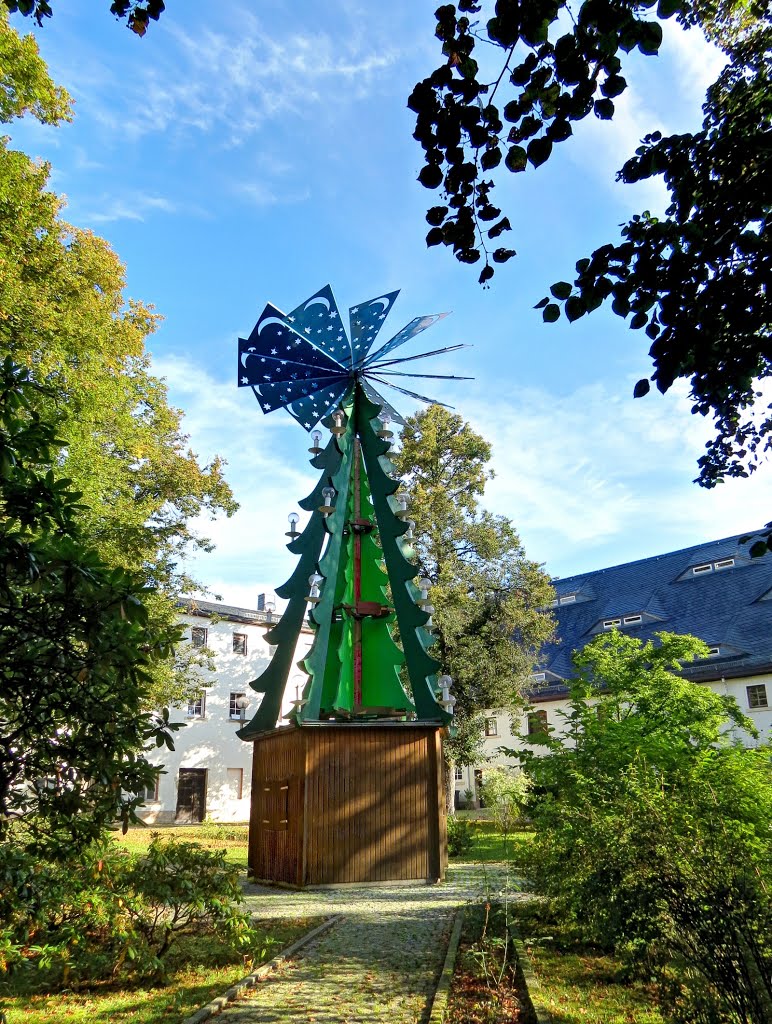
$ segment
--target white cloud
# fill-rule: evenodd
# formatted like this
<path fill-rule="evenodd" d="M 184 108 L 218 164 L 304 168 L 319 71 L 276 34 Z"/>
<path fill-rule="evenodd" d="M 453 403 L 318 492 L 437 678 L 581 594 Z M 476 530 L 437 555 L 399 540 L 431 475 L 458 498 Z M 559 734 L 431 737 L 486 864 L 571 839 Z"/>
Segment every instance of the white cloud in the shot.
<path fill-rule="evenodd" d="M 303 202 L 310 198 L 311 194 L 310 190 L 306 188 L 293 192 L 282 189 L 280 193 L 268 184 L 257 182 L 250 183 L 240 183 L 234 187 L 233 192 L 249 200 L 253 205 L 260 207 L 267 207 L 277 205 L 285 205 Z"/>
<path fill-rule="evenodd" d="M 768 465 L 744 481 L 731 481 L 708 492 L 694 485 L 695 461 L 709 435 L 709 423 L 690 414 L 684 388 L 633 401 L 631 380 L 624 396 L 601 383 L 559 396 L 546 388 L 515 388 L 502 398 L 470 394 L 464 402 L 464 417 L 493 444 L 496 477 L 488 486 L 485 503 L 490 510 L 513 519 L 530 557 L 545 562 L 549 572 L 561 576 L 626 561 L 757 528 L 772 517 L 772 482 Z M 218 452 L 228 460 L 227 477 L 242 508 L 232 519 L 199 523 L 201 531 L 215 540 L 216 552 L 195 559 L 194 574 L 228 602 L 252 606 L 258 592 L 271 592 L 293 573 L 297 560 L 285 548 L 286 515 L 316 486 L 316 471 L 306 465 L 306 436 L 284 412 L 263 416 L 247 391 L 211 378 L 182 358 L 155 360 L 155 369 L 169 379 L 172 401 L 186 408 L 185 427 L 193 447 L 205 461 Z"/>
<path fill-rule="evenodd" d="M 691 482 L 697 471 L 696 460 L 710 434 L 709 423 L 690 414 L 684 389 L 673 388 L 666 397 L 654 394 L 637 401 L 610 392 L 605 385 L 594 385 L 559 398 L 545 390 L 514 390 L 505 401 L 467 401 L 463 412 L 476 428 L 493 442 L 496 479 L 489 485 L 485 501 L 492 511 L 511 517 L 523 537 L 529 556 L 545 561 L 550 572 L 564 574 L 624 561 L 759 527 L 772 516 L 772 479 L 767 465 L 747 480 L 730 481 L 708 492 Z"/>
<path fill-rule="evenodd" d="M 96 202 L 96 206 L 83 215 L 82 219 L 89 223 L 105 223 L 123 220 L 145 221 L 148 215 L 157 212 L 169 214 L 175 213 L 178 209 L 177 205 L 164 197 L 134 192 L 124 196 L 118 197 L 103 196 Z"/>

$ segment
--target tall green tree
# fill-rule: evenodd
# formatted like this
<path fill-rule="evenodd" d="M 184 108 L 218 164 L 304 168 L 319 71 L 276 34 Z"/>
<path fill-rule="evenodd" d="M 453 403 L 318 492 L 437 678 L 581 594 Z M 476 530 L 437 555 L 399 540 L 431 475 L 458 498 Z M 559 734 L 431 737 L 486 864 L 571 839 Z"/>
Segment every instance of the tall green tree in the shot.
<path fill-rule="evenodd" d="M 493 515 L 481 507 L 486 483 L 492 476 L 490 444 L 457 415 L 436 404 L 426 410 L 408 418 L 402 431 L 400 451 L 393 457 L 408 496 L 410 518 L 415 521 L 415 547 L 422 576 L 431 581 L 429 597 L 434 608 L 434 630 L 437 640 L 430 651 L 454 681 L 456 737 L 448 743 L 448 756 L 457 766 L 478 761 L 485 710 L 502 709 L 515 713 L 522 705 L 521 696 L 542 645 L 552 633 L 552 621 L 542 610 L 553 596 L 548 577 L 539 565 L 527 558 L 511 520 Z"/>
<path fill-rule="evenodd" d="M 687 27 L 698 26 L 727 53 L 728 65 L 706 96 L 702 131 L 666 137 L 653 130 L 618 173 L 624 183 L 661 177 L 671 198 L 663 218 L 643 211 L 622 228 L 622 242 L 606 244 L 576 263 L 575 281 L 559 281 L 538 305 L 547 323 L 564 316 L 573 321 L 606 303 L 635 330 L 646 330 L 656 386 L 663 393 L 679 379 L 689 380 L 693 412 L 714 418 L 715 437 L 699 461 L 699 483 L 710 488 L 726 477 L 748 476 L 772 443 L 772 405 L 755 410 L 759 382 L 772 374 L 769 221 L 772 202 L 769 167 L 772 120 L 772 12 L 764 0 L 660 0 L 656 8 L 630 0 L 585 0 L 574 7 L 565 0 L 529 0 L 525 3 L 464 0 L 438 7 L 436 34 L 442 45 L 442 63 L 414 89 L 407 104 L 416 112 L 415 136 L 424 149 L 425 162 L 418 179 L 429 189 L 442 189 L 442 203 L 429 209 L 427 245 L 449 245 L 459 260 L 470 264 L 485 260 L 479 281 L 486 286 L 495 268 L 517 254 L 500 242 L 512 225 L 492 198 L 498 174 L 534 171 L 574 134 L 572 125 L 590 116 L 606 120 L 615 117 L 615 101 L 627 88 L 623 65 L 630 51 L 656 56 L 662 40 L 662 22 L 673 17 Z M 479 39 L 501 54 L 497 68 L 484 77 L 474 55 Z M 650 391 L 644 379 L 634 389 L 637 398 Z"/>
<path fill-rule="evenodd" d="M 134 574 L 105 563 L 89 545 L 79 525 L 80 495 L 55 467 L 61 446 L 44 388 L 7 356 L 0 366 L 0 843 L 21 823 L 27 844 L 58 857 L 82 848 L 118 818 L 129 824 L 144 789 L 153 785 L 158 772 L 141 753 L 148 741 L 171 744 L 167 718 L 139 710 L 149 701 L 155 662 L 169 660 L 180 630 L 158 628 L 145 602 L 150 592 Z"/>
<path fill-rule="evenodd" d="M 769 750 L 745 748 L 728 743 L 733 729 L 756 730 L 731 698 L 680 677 L 682 663 L 709 655 L 708 645 L 693 637 L 659 633 L 652 643 L 615 631 L 599 636 L 574 657 L 578 676 L 572 681 L 565 730 L 526 739 L 533 748 L 509 753 L 521 759 L 535 786 L 530 813 L 537 833 L 523 867 L 540 892 L 554 899 L 564 920 L 591 942 L 615 949 L 657 984 L 673 1020 L 703 1024 L 763 1024 L 772 1009 L 772 930 L 769 821 L 772 808 Z"/>
<path fill-rule="evenodd" d="M 124 298 L 125 270 L 105 240 L 67 224 L 61 217 L 62 201 L 47 188 L 49 168 L 0 143 L 0 346 L 47 387 L 43 398 L 66 446 L 60 455 L 69 478 L 81 493 L 80 529 L 108 564 L 135 572 L 155 592 L 147 598 L 152 618 L 162 629 L 176 619 L 175 598 L 193 585 L 183 569 L 186 551 L 208 548 L 208 540 L 192 531 L 190 521 L 201 514 L 232 513 L 236 508 L 219 459 L 200 466 L 181 427 L 181 412 L 169 406 L 165 384 L 152 374 L 144 342 L 159 320 L 152 308 Z M 67 97 L 51 83 L 33 48 L 25 50 L 24 67 L 35 65 L 35 76 L 6 78 L 6 110 L 9 115 L 29 112 L 44 120 L 58 121 L 67 109 Z M 163 662 L 156 667 L 157 685 L 151 698 L 160 705 L 183 695 L 186 688 L 186 665 Z M 0 15 L 0 50 L 14 52 L 16 33 Z"/>

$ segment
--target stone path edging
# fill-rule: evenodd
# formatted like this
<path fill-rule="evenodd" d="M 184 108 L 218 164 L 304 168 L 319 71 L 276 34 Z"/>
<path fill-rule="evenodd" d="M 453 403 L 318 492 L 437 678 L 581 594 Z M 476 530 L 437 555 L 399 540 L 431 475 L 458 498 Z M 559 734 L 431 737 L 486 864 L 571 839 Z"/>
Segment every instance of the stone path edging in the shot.
<path fill-rule="evenodd" d="M 255 985 L 284 962 L 298 952 L 314 939 L 330 929 L 334 925 L 343 919 L 343 915 L 338 914 L 328 919 L 301 937 L 276 956 L 236 983 L 221 996 L 217 997 L 184 1020 L 181 1024 L 199 1024 L 220 1013 L 231 1003 Z"/>
<path fill-rule="evenodd" d="M 540 988 L 540 984 L 535 974 L 531 961 L 516 925 L 512 922 L 509 926 L 510 936 L 515 950 L 520 978 L 526 995 L 534 1014 L 536 1024 L 551 1024 L 551 1018 L 546 1008 L 541 1002 L 538 995 Z"/>
<path fill-rule="evenodd" d="M 462 905 L 456 912 L 444 965 L 435 992 L 427 1024 L 442 1024 L 446 1013 L 452 980 L 461 937 L 465 909 Z"/>

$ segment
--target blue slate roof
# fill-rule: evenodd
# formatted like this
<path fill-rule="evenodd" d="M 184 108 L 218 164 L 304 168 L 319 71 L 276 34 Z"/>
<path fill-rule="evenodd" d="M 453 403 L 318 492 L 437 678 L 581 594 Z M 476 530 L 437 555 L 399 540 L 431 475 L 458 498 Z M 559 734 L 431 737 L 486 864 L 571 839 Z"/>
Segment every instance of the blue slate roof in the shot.
<path fill-rule="evenodd" d="M 720 654 L 685 667 L 682 674 L 697 681 L 754 675 L 772 669 L 772 555 L 751 560 L 747 545 L 739 544 L 740 535 L 600 570 L 553 581 L 556 597 L 577 593 L 576 603 L 555 606 L 556 640 L 543 648 L 539 671 L 546 671 L 549 685 L 536 687 L 531 697 L 538 699 L 558 698 L 567 689 L 553 678 L 569 679 L 573 673 L 571 654 L 603 631 L 603 619 L 642 615 L 641 624 L 619 626 L 624 632 L 647 641 L 660 631 L 694 635 L 720 650 Z M 734 558 L 734 566 L 716 569 L 714 563 Z M 709 565 L 712 569 L 694 575 L 693 568 Z"/>

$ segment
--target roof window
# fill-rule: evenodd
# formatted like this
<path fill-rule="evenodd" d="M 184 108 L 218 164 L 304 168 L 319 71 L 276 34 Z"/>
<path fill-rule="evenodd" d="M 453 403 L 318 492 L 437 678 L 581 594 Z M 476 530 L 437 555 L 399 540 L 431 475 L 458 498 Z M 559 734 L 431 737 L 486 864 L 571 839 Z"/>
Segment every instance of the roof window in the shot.
<path fill-rule="evenodd" d="M 625 616 L 623 620 L 624 625 L 633 625 L 638 624 L 642 622 L 642 615 L 639 614 L 635 615 Z"/>
<path fill-rule="evenodd" d="M 715 571 L 720 571 L 732 568 L 736 564 L 734 556 L 729 558 L 719 559 L 714 562 L 704 563 L 693 566 L 691 571 L 694 576 L 706 574 Z"/>
<path fill-rule="evenodd" d="M 603 620 L 602 625 L 604 629 L 612 629 L 621 625 L 621 618 L 615 618 Z"/>

